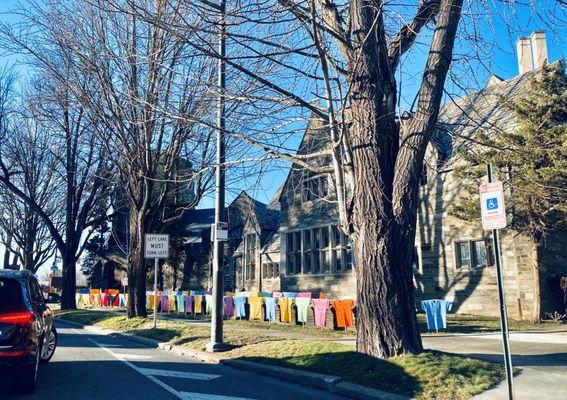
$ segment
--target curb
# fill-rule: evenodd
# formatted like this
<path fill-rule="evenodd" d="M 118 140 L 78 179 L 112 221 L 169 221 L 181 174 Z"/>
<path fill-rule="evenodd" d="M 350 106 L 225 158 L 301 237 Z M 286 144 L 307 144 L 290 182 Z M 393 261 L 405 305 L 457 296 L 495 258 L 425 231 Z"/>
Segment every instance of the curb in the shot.
<path fill-rule="evenodd" d="M 153 347 L 163 351 L 168 351 L 180 356 L 189 357 L 205 363 L 218 364 L 267 376 L 287 381 L 306 385 L 345 396 L 356 400 L 412 400 L 411 398 L 347 382 L 343 382 L 340 377 L 296 369 L 288 368 L 253 362 L 226 358 L 219 355 L 196 350 L 187 349 L 182 347 L 135 335 L 89 325 L 85 325 L 72 321 L 56 318 L 59 322 L 101 334 L 123 337 L 129 340 Z"/>

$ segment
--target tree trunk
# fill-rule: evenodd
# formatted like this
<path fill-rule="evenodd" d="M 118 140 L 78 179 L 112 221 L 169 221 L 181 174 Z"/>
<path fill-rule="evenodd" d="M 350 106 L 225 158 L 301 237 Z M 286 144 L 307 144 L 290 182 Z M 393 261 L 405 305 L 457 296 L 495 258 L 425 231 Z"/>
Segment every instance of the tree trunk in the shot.
<path fill-rule="evenodd" d="M 10 263 L 10 252 L 9 248 L 12 244 L 12 238 L 11 234 L 7 233 L 6 243 L 4 252 L 3 263 L 3 268 L 6 269 L 9 267 Z"/>
<path fill-rule="evenodd" d="M 143 258 L 143 249 L 144 227 L 143 218 L 144 212 L 130 210 L 130 243 L 129 254 L 128 277 L 129 286 L 128 287 L 129 300 L 128 309 L 128 318 L 139 317 L 147 318 L 146 301 L 146 276 L 147 272 L 145 260 Z"/>
<path fill-rule="evenodd" d="M 61 309 L 76 309 L 75 293 L 76 289 L 76 264 L 75 251 L 68 248 L 62 255 L 62 271 L 63 277 L 61 303 Z"/>
<path fill-rule="evenodd" d="M 540 246 L 536 238 L 532 243 L 531 258 L 532 263 L 533 285 L 533 301 L 532 322 L 535 324 L 539 324 L 541 321 L 541 294 L 540 273 L 539 250 Z"/>

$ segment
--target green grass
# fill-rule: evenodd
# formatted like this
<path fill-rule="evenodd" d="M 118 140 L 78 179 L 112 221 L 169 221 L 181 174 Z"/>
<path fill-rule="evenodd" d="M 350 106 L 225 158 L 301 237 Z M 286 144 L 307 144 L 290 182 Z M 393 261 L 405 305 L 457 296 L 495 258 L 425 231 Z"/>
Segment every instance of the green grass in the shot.
<path fill-rule="evenodd" d="M 500 322 L 499 318 L 493 317 L 468 315 L 466 314 L 449 314 L 447 320 L 447 329 L 443 332 L 450 333 L 465 333 L 500 332 Z M 566 326 L 565 324 L 546 321 L 536 325 L 530 322 L 522 321 L 509 320 L 508 326 L 510 331 L 548 330 L 559 329 Z M 418 322 L 419 328 L 421 333 L 428 333 L 426 321 L 424 314 L 418 314 Z"/>
<path fill-rule="evenodd" d="M 491 387 L 503 379 L 503 370 L 500 365 L 469 358 L 438 352 L 425 352 L 418 355 L 407 355 L 387 360 L 382 360 L 356 353 L 353 347 L 326 341 L 287 340 L 279 342 L 263 342 L 229 351 L 228 357 L 340 376 L 343 380 L 419 399 L 466 399 Z"/>
<path fill-rule="evenodd" d="M 417 355 L 408 355 L 386 360 L 382 360 L 356 353 L 353 346 L 340 344 L 327 340 L 290 339 L 283 335 L 273 336 L 262 334 L 258 327 L 263 323 L 247 322 L 258 329 L 254 331 L 242 330 L 242 322 L 235 323 L 229 322 L 225 331 L 225 341 L 229 346 L 229 351 L 222 353 L 225 357 L 252 361 L 340 376 L 343 380 L 424 400 L 445 399 L 459 400 L 468 398 L 498 383 L 503 377 L 502 367 L 497 364 L 440 352 L 427 352 Z M 152 329 L 152 319 L 135 318 L 131 319 L 106 312 L 78 310 L 76 311 L 59 311 L 55 314 L 60 318 L 82 323 L 134 334 L 193 349 L 202 350 L 209 339 L 209 327 L 192 325 L 181 321 L 158 320 L 158 329 Z M 270 329 L 295 331 L 297 329 L 305 332 L 309 328 L 278 326 L 272 325 Z"/>

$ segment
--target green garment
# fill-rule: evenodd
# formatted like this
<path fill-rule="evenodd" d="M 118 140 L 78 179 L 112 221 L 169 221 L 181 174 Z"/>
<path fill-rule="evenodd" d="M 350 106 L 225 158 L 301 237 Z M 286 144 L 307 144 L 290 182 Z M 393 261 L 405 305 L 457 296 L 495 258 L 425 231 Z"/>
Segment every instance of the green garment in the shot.
<path fill-rule="evenodd" d="M 296 307 L 297 307 L 298 322 L 303 322 L 303 323 L 307 322 L 307 316 L 311 298 L 295 298 Z"/>

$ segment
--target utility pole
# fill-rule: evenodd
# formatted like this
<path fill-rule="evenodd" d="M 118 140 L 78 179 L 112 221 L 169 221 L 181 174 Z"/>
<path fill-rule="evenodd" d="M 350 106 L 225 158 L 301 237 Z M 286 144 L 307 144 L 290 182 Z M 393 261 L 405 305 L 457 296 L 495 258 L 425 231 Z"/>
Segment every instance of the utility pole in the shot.
<path fill-rule="evenodd" d="M 501 261 L 501 255 L 499 233 L 499 229 L 492 229 L 493 242 L 495 257 L 499 303 L 501 328 L 503 344 L 504 358 L 509 400 L 514 400 L 513 376 L 512 363 L 509 339 L 508 322 L 505 295 L 503 285 L 503 277 Z M 488 184 L 493 183 L 493 174 L 491 164 L 487 164 Z"/>
<path fill-rule="evenodd" d="M 210 341 L 206 346 L 206 350 L 210 352 L 220 351 L 226 347 L 223 341 L 224 272 L 224 242 L 217 237 L 217 232 L 221 222 L 226 222 L 225 207 L 225 99 L 225 80 L 226 32 L 226 0 L 220 0 L 219 4 L 214 6 L 219 11 L 218 38 L 218 92 L 217 125 L 217 154 L 216 177 L 215 222 L 213 229 L 213 288 L 212 292 L 213 302 L 211 322 L 211 336 Z"/>

